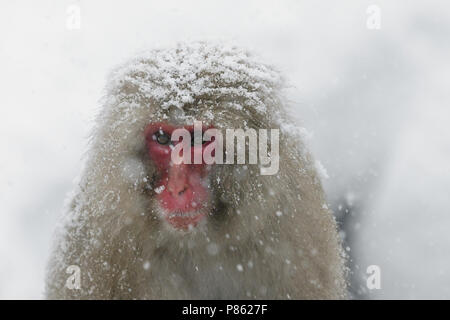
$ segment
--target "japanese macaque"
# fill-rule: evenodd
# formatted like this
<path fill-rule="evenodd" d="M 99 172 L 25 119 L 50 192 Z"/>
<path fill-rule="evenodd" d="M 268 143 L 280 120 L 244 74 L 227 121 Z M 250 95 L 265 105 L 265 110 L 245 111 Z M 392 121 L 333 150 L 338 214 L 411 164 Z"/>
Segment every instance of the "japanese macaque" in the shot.
<path fill-rule="evenodd" d="M 102 108 L 97 120 L 84 170 L 58 232 L 48 268 L 46 295 L 48 299 L 337 299 L 346 298 L 345 268 L 335 221 L 327 207 L 320 181 L 314 163 L 301 141 L 302 131 L 292 124 L 286 110 L 286 101 L 282 95 L 283 80 L 276 71 L 245 51 L 231 45 L 196 42 L 146 52 L 116 68 L 110 75 Z M 202 131 L 212 127 L 221 132 L 227 129 L 279 129 L 279 170 L 274 174 L 261 174 L 261 164 L 207 164 L 203 161 L 198 164 L 174 163 L 171 154 L 178 141 L 171 136 L 175 129 L 184 128 L 191 133 L 195 120 L 203 123 Z M 213 140 L 193 143 L 192 148 L 205 149 Z"/>

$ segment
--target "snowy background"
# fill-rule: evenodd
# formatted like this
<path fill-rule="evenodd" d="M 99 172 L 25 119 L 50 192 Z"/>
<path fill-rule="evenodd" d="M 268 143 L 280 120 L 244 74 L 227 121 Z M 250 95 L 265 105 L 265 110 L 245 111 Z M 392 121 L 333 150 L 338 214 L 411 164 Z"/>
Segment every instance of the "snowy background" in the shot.
<path fill-rule="evenodd" d="M 182 40 L 217 38 L 230 39 L 258 53 L 267 61 L 278 67 L 291 81 L 290 97 L 296 117 L 312 134 L 308 143 L 330 176 L 324 182 L 329 201 L 341 224 L 346 248 L 351 258 L 351 290 L 354 297 L 367 299 L 380 298 L 450 298 L 450 4 L 446 1 L 377 0 L 339 1 L 168 1 L 2 1 L 0 9 L 0 279 L 0 298 L 42 298 L 44 270 L 53 229 L 66 195 L 79 171 L 88 133 L 101 96 L 106 74 L 111 68 L 139 50 Z M 381 289 L 369 290 L 366 286 L 366 267 L 377 264 L 381 270 Z M 380 12 L 380 29 L 374 29 L 372 8 Z M 72 18 L 80 8 L 80 29 Z"/>

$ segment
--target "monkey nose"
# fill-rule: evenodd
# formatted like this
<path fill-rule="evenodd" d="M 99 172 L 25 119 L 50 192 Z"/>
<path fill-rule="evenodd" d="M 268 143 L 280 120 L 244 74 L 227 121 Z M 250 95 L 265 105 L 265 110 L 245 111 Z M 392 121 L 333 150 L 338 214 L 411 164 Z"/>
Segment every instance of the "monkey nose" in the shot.
<path fill-rule="evenodd" d="M 178 188 L 178 187 L 173 188 L 169 187 L 168 189 L 169 193 L 173 196 L 179 196 L 183 195 L 184 192 L 188 189 L 187 186 L 185 186 L 183 187 Z"/>
<path fill-rule="evenodd" d="M 188 173 L 184 167 L 185 166 L 181 166 L 177 165 L 170 168 L 167 186 L 167 191 L 173 196 L 180 196 L 184 194 L 188 189 L 188 182 L 187 175 Z"/>

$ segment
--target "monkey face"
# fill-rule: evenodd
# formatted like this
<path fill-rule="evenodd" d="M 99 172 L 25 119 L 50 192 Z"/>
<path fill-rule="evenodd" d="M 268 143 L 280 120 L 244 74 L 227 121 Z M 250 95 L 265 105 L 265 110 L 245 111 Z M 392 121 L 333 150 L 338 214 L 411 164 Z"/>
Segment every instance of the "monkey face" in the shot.
<path fill-rule="evenodd" d="M 175 147 L 179 144 L 187 142 L 182 140 L 174 141 L 172 138 L 172 134 L 175 130 L 180 128 L 166 123 L 150 123 L 145 130 L 146 147 L 150 158 L 156 168 L 156 180 L 155 189 L 157 202 L 163 219 L 176 229 L 187 230 L 195 227 L 204 220 L 210 208 L 209 173 L 211 167 L 202 160 L 199 164 L 183 163 L 175 163 L 172 160 Z M 192 157 L 196 152 L 202 152 L 211 141 L 195 143 L 193 139 L 194 135 L 192 126 L 180 127 L 187 130 L 192 138 L 183 151 L 184 153 L 187 149 Z"/>

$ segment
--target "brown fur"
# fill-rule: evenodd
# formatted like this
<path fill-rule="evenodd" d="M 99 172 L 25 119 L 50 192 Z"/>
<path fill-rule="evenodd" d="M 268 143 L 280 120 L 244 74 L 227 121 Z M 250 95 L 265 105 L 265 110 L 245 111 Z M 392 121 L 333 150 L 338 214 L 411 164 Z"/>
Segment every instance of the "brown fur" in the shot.
<path fill-rule="evenodd" d="M 199 70 L 196 79 L 205 78 L 212 80 L 206 84 L 211 90 L 179 106 L 160 107 L 169 100 L 166 96 L 159 99 L 143 93 L 142 85 L 149 81 L 159 85 L 158 81 L 124 65 L 112 74 L 103 108 L 98 120 L 85 169 L 56 242 L 53 255 L 49 263 L 46 294 L 49 299 L 244 299 L 248 298 L 287 299 L 336 299 L 345 297 L 344 266 L 334 219 L 326 207 L 321 185 L 310 157 L 296 135 L 287 129 L 280 132 L 280 169 L 277 175 L 261 176 L 257 165 L 216 165 L 211 172 L 211 189 L 214 196 L 211 213 L 205 224 L 190 232 L 174 231 L 159 218 L 152 188 L 156 173 L 146 151 L 143 130 L 148 123 L 161 120 L 176 124 L 192 124 L 191 119 L 212 123 L 218 128 L 279 128 L 281 123 L 287 123 L 283 100 L 280 96 L 279 79 L 256 79 L 255 73 L 237 78 L 235 82 L 225 81 L 208 71 Z M 201 52 L 207 56 L 211 51 L 219 57 L 240 55 L 242 51 L 228 50 L 206 44 L 195 44 L 179 51 L 171 51 L 175 57 Z M 81 270 L 81 289 L 69 289 L 65 286 L 67 277 L 66 268 L 70 265 L 78 265 Z M 276 77 L 274 71 L 245 54 L 241 63 L 249 70 L 262 70 Z M 160 66 L 151 57 L 161 51 L 153 51 L 143 58 L 132 60 L 133 64 Z M 240 87 L 256 95 L 254 100 L 235 92 L 215 89 Z M 239 74 L 245 71 L 229 67 Z M 256 80 L 264 85 L 255 88 Z M 237 103 L 245 108 L 233 108 Z M 264 104 L 265 110 L 257 109 Z"/>

